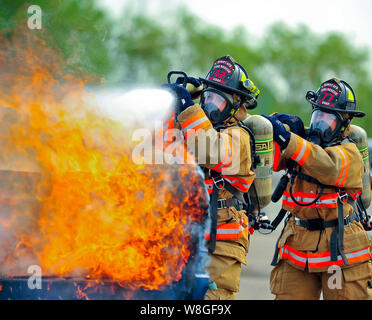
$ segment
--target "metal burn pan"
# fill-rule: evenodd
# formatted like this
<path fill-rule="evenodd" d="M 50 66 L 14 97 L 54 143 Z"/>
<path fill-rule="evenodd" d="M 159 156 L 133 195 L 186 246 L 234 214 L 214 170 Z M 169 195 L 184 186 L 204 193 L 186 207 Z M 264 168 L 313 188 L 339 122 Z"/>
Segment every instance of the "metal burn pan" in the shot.
<path fill-rule="evenodd" d="M 182 279 L 158 290 L 148 290 L 144 289 L 132 290 L 130 285 L 121 284 L 115 281 L 107 279 L 94 279 L 48 276 L 42 276 L 39 282 L 32 280 L 32 276 L 28 275 L 24 270 L 11 275 L 0 273 L 0 300 L 90 300 L 167 300 L 176 300 L 193 299 L 195 279 L 198 266 L 198 253 L 201 246 L 201 239 L 205 227 L 197 223 L 193 223 L 190 227 L 190 232 L 192 236 L 191 255 L 182 272 Z M 37 215 L 40 205 L 36 195 L 40 192 L 46 192 L 35 187 L 40 179 L 40 174 L 36 172 L 25 172 L 0 169 L 0 217 L 9 217 L 16 206 L 19 211 L 26 207 Z M 176 195 L 182 192 L 182 185 L 178 184 L 174 191 Z M 200 206 L 207 212 L 206 204 L 201 200 Z M 3 231 L 0 223 L 0 236 Z M 201 189 L 199 184 L 194 190 Z M 206 277 L 203 281 L 209 281 Z"/>
<path fill-rule="evenodd" d="M 43 277 L 40 283 L 32 282 L 29 277 L 15 277 L 17 278 L 0 279 L 0 300 L 182 300 L 188 297 L 184 284 L 182 280 L 166 287 L 161 290 L 139 290 L 135 291 L 122 287 L 116 282 L 108 280 L 94 280 L 50 277 Z"/>

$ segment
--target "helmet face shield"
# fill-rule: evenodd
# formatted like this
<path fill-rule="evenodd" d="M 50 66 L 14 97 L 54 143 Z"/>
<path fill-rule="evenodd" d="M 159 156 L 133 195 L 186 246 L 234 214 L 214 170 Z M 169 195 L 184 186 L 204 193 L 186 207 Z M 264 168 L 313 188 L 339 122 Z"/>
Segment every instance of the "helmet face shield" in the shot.
<path fill-rule="evenodd" d="M 337 137 L 340 132 L 342 126 L 343 120 L 340 114 L 335 112 L 336 113 L 330 112 L 326 112 L 318 108 L 313 110 L 311 119 L 310 124 L 310 137 L 312 137 L 314 143 L 321 144 L 321 142 L 325 143 L 329 143 L 336 137 Z"/>
<path fill-rule="evenodd" d="M 230 114 L 233 107 L 232 102 L 232 96 L 228 94 L 224 94 L 216 90 L 210 89 L 206 89 L 202 94 L 200 103 L 202 108 L 211 122 L 215 124 L 219 123 L 227 119 Z"/>
<path fill-rule="evenodd" d="M 204 96 L 204 103 L 207 104 L 213 104 L 217 110 L 218 109 L 222 113 L 225 109 L 227 105 L 227 102 L 225 98 L 219 94 L 214 92 L 207 91 Z"/>

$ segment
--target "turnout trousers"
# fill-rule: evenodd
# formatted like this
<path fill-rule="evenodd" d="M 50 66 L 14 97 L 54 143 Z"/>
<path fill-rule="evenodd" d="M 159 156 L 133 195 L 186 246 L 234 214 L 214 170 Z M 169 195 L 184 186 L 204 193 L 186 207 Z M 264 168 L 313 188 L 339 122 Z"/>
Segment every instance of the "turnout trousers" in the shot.
<path fill-rule="evenodd" d="M 372 300 L 372 293 L 368 286 L 368 282 L 371 281 L 372 271 L 372 262 L 368 261 L 358 264 L 353 264 L 349 267 L 345 267 L 341 268 L 337 266 L 332 266 L 327 272 L 309 272 L 307 268 L 300 270 L 289 264 L 287 260 L 280 260 L 278 264 L 272 270 L 270 278 L 270 286 L 271 292 L 276 296 L 275 300 L 319 300 L 322 292 L 323 300 Z"/>

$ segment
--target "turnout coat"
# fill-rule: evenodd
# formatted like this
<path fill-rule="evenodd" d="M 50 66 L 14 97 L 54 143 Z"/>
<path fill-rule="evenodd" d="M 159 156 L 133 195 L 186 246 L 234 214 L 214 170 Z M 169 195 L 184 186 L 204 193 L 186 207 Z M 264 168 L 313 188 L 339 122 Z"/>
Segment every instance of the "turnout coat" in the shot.
<path fill-rule="evenodd" d="M 332 265 L 338 265 L 342 268 L 347 267 L 339 254 L 336 261 L 331 261 L 331 253 L 330 248 L 331 236 L 334 226 L 320 230 L 310 230 L 296 223 L 296 218 L 307 220 L 320 218 L 325 221 L 330 221 L 338 218 L 338 204 L 339 190 L 347 194 L 349 200 L 343 203 L 343 212 L 344 218 L 351 217 L 353 213 L 352 201 L 356 200 L 361 193 L 363 172 L 363 164 L 361 156 L 355 144 L 351 142 L 347 142 L 337 145 L 323 148 L 308 141 L 291 132 L 290 142 L 284 152 L 280 152 L 279 148 L 275 148 L 274 165 L 274 171 L 279 171 L 286 168 L 287 159 L 293 159 L 297 165 L 297 169 L 305 174 L 314 178 L 321 183 L 331 187 L 325 187 L 322 196 L 311 206 L 301 206 L 295 203 L 290 195 L 290 182 L 287 186 L 282 198 L 282 208 L 293 214 L 286 224 L 277 244 L 281 259 L 287 259 L 290 264 L 299 269 L 303 270 L 307 267 L 310 272 L 324 272 Z M 371 252 L 370 241 L 366 232 L 360 222 L 354 220 L 344 226 L 344 252 L 350 265 L 363 262 L 371 259 Z M 318 184 L 302 179 L 297 176 L 293 182 L 292 195 L 298 203 L 311 203 L 318 195 L 321 189 Z M 332 188 L 331 186 L 338 187 L 339 189 Z"/>
<path fill-rule="evenodd" d="M 250 136 L 246 131 L 237 125 L 237 121 L 233 121 L 223 129 L 219 131 L 215 130 L 212 124 L 198 103 L 179 113 L 178 120 L 184 135 L 187 148 L 194 156 L 198 164 L 204 168 L 206 173 L 205 182 L 208 191 L 212 191 L 214 181 L 211 176 L 208 169 L 218 173 L 235 188 L 239 191 L 248 192 L 256 174 L 251 169 Z M 217 219 L 217 238 L 214 254 L 235 259 L 241 263 L 246 264 L 246 255 L 248 251 L 249 243 L 249 230 L 248 219 L 244 210 L 238 210 L 232 206 L 230 207 L 218 210 Z M 234 196 L 223 187 L 219 191 L 219 199 L 229 199 Z M 208 240 L 210 236 L 208 233 L 204 235 Z"/>

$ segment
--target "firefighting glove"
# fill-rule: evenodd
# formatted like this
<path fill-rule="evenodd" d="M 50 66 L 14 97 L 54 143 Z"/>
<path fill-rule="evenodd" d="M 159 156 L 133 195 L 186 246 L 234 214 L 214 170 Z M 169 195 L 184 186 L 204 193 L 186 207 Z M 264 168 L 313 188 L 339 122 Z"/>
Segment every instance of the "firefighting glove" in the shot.
<path fill-rule="evenodd" d="M 290 132 L 286 130 L 284 126 L 281 121 L 278 120 L 275 116 L 271 116 L 261 115 L 262 116 L 270 121 L 273 127 L 273 139 L 279 146 L 281 150 L 284 150 L 288 145 L 290 138 Z"/>
<path fill-rule="evenodd" d="M 175 97 L 176 101 L 175 110 L 176 116 L 190 106 L 194 105 L 194 102 L 192 101 L 190 93 L 188 92 L 186 88 L 181 85 L 174 83 L 170 84 L 163 84 L 162 87 L 171 92 Z"/>
<path fill-rule="evenodd" d="M 294 115 L 284 114 L 276 114 L 275 117 L 276 118 L 281 122 L 288 125 L 290 129 L 290 131 L 298 135 L 303 138 L 305 137 L 305 130 L 303 122 L 300 117 Z"/>
<path fill-rule="evenodd" d="M 191 77 L 187 77 L 186 80 L 186 88 L 191 95 L 192 100 L 199 98 L 203 89 L 203 85 L 201 81 L 198 79 Z M 185 80 L 184 79 L 186 78 L 182 77 L 178 77 L 176 81 L 177 84 L 183 84 Z"/>

